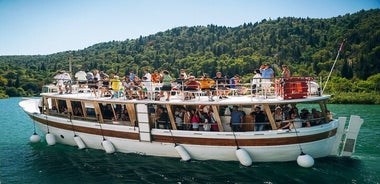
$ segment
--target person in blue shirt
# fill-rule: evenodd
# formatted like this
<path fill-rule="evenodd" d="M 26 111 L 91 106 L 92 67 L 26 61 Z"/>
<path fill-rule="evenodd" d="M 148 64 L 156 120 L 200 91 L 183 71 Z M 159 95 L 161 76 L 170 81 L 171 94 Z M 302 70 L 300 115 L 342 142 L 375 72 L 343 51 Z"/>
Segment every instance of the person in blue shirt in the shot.
<path fill-rule="evenodd" d="M 234 105 L 236 106 L 233 106 L 233 108 L 231 112 L 230 124 L 232 129 L 232 131 L 236 132 L 240 131 L 240 128 L 241 130 L 244 114 L 243 112 L 238 110 L 238 106 Z"/>
<path fill-rule="evenodd" d="M 273 78 L 274 80 L 274 71 L 270 66 L 269 64 L 264 64 L 264 67 L 261 69 L 260 69 L 262 76 L 262 86 L 264 87 L 265 93 L 266 94 L 270 93 L 270 88 L 272 80 Z"/>

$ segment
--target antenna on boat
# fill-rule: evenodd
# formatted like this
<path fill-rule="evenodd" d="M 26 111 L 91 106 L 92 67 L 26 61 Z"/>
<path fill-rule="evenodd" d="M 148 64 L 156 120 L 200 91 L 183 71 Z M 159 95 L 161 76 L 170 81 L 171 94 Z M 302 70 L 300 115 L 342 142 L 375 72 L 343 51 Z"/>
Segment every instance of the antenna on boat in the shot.
<path fill-rule="evenodd" d="M 344 39 L 341 44 L 336 57 L 332 67 L 326 81 L 324 86 L 321 92 L 321 94 L 322 96 L 324 92 L 330 77 L 335 66 L 338 58 L 339 58 L 340 53 L 342 52 L 344 45 L 346 41 L 346 39 Z"/>

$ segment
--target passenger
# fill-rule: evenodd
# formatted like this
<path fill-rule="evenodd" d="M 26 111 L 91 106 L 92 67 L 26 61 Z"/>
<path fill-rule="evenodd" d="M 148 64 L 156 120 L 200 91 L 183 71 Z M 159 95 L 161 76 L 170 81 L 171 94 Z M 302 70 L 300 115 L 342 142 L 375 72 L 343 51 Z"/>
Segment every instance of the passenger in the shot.
<path fill-rule="evenodd" d="M 146 76 L 143 76 L 141 81 L 142 87 L 142 95 L 143 99 L 145 99 L 149 96 L 152 96 L 153 88 L 152 81 L 147 78 Z"/>
<path fill-rule="evenodd" d="M 131 90 L 135 91 L 137 93 L 139 101 L 140 100 L 141 100 L 145 98 L 145 96 L 142 89 L 143 85 L 142 82 L 138 76 L 135 76 L 133 81 L 131 81 Z"/>
<path fill-rule="evenodd" d="M 185 69 L 180 69 L 180 73 L 178 74 L 182 75 L 181 74 L 185 77 L 183 78 L 186 79 L 188 78 L 188 74 L 187 76 Z"/>
<path fill-rule="evenodd" d="M 282 65 L 282 72 L 281 76 L 282 74 L 282 78 L 287 78 L 291 77 L 291 75 L 290 71 L 287 66 L 288 65 Z"/>
<path fill-rule="evenodd" d="M 301 111 L 300 115 L 300 119 L 306 124 L 303 124 L 303 126 L 310 127 L 310 123 L 311 115 L 309 111 L 305 108 L 304 107 Z"/>
<path fill-rule="evenodd" d="M 190 99 L 195 97 L 193 93 L 191 92 L 195 92 L 199 90 L 200 88 L 200 83 L 197 81 L 196 81 L 194 76 L 190 76 L 188 80 L 184 83 L 184 91 L 187 91 L 186 96 L 184 96 L 184 100 L 186 99 Z"/>
<path fill-rule="evenodd" d="M 260 70 L 256 70 L 255 69 L 254 74 L 252 81 L 252 96 L 256 96 L 256 94 L 258 91 L 260 87 L 261 82 L 261 78 L 262 78 Z"/>
<path fill-rule="evenodd" d="M 180 91 L 183 91 L 184 89 L 184 88 L 183 84 L 187 81 L 184 75 L 185 74 L 180 74 L 179 76 L 175 81 L 177 85 L 176 84 L 176 89 Z"/>
<path fill-rule="evenodd" d="M 169 129 L 170 126 L 169 121 L 169 117 L 167 113 L 164 108 L 165 107 L 159 107 L 156 112 L 156 117 L 157 127 L 155 128 L 160 128 L 161 126 L 162 125 L 164 129 Z"/>
<path fill-rule="evenodd" d="M 230 92 L 229 89 L 228 79 L 225 75 L 225 77 L 223 77 L 221 72 L 217 72 L 215 77 L 213 79 L 216 83 L 216 88 L 217 94 L 215 95 L 219 96 L 220 99 L 225 98 L 227 98 L 227 94 Z"/>
<path fill-rule="evenodd" d="M 64 77 L 63 75 L 64 71 L 58 71 L 56 75 L 55 74 L 54 78 L 56 81 L 56 85 L 58 86 L 58 90 L 59 94 L 63 94 L 63 88 L 62 90 L 64 83 Z"/>
<path fill-rule="evenodd" d="M 63 73 L 63 77 L 65 88 L 65 93 L 70 94 L 72 93 L 72 82 L 70 74 L 66 72 Z"/>
<path fill-rule="evenodd" d="M 130 120 L 127 108 L 125 108 L 121 114 L 121 120 L 124 121 L 130 121 Z"/>
<path fill-rule="evenodd" d="M 190 130 L 192 126 L 191 121 L 192 116 L 191 111 L 187 110 L 186 108 L 182 107 L 181 110 L 184 114 L 184 130 Z"/>
<path fill-rule="evenodd" d="M 321 124 L 321 119 L 320 119 L 322 116 L 321 112 L 316 110 L 315 108 L 312 108 L 311 115 L 312 118 L 310 122 L 311 124 L 311 126 L 313 126 Z"/>
<path fill-rule="evenodd" d="M 264 130 L 265 122 L 265 115 L 263 111 L 260 110 L 262 109 L 258 106 L 256 106 L 254 111 L 249 114 L 253 117 L 254 121 L 254 130 L 256 131 L 260 131 Z"/>
<path fill-rule="evenodd" d="M 184 118 L 185 111 L 183 111 L 178 107 L 176 107 L 174 112 L 175 122 L 176 120 L 177 129 L 182 130 L 183 130 Z M 182 106 L 181 108 L 183 108 Z"/>
<path fill-rule="evenodd" d="M 200 119 L 198 110 L 193 109 L 189 112 L 191 112 L 191 119 L 192 129 L 198 131 L 199 129 L 199 127 Z"/>
<path fill-rule="evenodd" d="M 232 131 L 236 132 L 240 131 L 240 130 L 242 127 L 243 119 L 244 115 L 242 111 L 239 111 L 238 106 L 234 105 L 232 110 L 231 113 L 230 123 L 232 130 Z"/>
<path fill-rule="evenodd" d="M 158 71 L 159 70 L 154 70 L 154 72 L 155 73 L 151 74 L 151 78 L 153 83 L 160 83 L 160 75 Z"/>
<path fill-rule="evenodd" d="M 125 98 L 130 100 L 133 99 L 132 88 L 131 84 L 132 82 L 130 81 L 128 76 L 125 76 L 123 80 L 122 81 L 122 85 L 124 89 L 124 92 Z"/>
<path fill-rule="evenodd" d="M 333 120 L 333 118 L 331 113 L 328 109 L 326 112 L 327 122 L 329 122 Z"/>
<path fill-rule="evenodd" d="M 144 69 L 143 72 L 144 72 L 144 76 L 142 77 L 146 77 L 146 81 L 152 81 L 152 77 L 151 76 L 153 75 L 151 75 L 149 70 L 148 69 Z"/>
<path fill-rule="evenodd" d="M 129 77 L 130 81 L 133 81 L 136 75 L 136 73 L 135 75 L 133 71 L 130 71 L 129 73 Z"/>
<path fill-rule="evenodd" d="M 75 76 L 74 76 L 78 84 L 78 87 L 81 89 L 85 88 L 85 84 L 87 83 L 86 73 L 83 71 L 77 71 L 79 72 L 75 73 Z M 79 91 L 82 92 L 84 91 Z"/>
<path fill-rule="evenodd" d="M 164 92 L 165 92 L 167 96 L 166 101 L 169 101 L 171 93 L 171 89 L 172 89 L 171 85 L 172 79 L 167 70 L 165 70 L 161 73 L 163 74 L 161 78 L 161 80 L 163 84 L 162 88 L 161 89 L 160 94 L 157 99 L 157 100 L 161 100 L 159 99 L 164 96 Z"/>
<path fill-rule="evenodd" d="M 90 88 L 91 92 L 94 93 L 94 96 L 97 97 L 98 84 L 97 78 L 94 78 L 93 72 L 89 71 L 88 73 L 87 71 L 86 77 L 88 81 L 88 88 Z"/>
<path fill-rule="evenodd" d="M 277 128 L 279 128 L 283 125 L 281 125 L 283 120 L 283 116 L 281 107 L 277 106 L 275 109 L 274 115 L 273 113 L 274 118 Z"/>
<path fill-rule="evenodd" d="M 121 80 L 120 82 L 119 77 L 115 72 L 114 75 L 112 79 L 110 79 L 111 84 L 111 88 L 113 93 L 111 97 L 112 98 L 116 97 L 117 99 L 120 95 L 120 91 L 122 86 Z"/>
<path fill-rule="evenodd" d="M 109 91 L 110 87 L 109 89 L 110 84 L 110 80 L 108 75 L 104 75 L 102 82 L 101 92 L 100 97 L 103 97 L 107 95 L 110 96 L 112 93 Z"/>
<path fill-rule="evenodd" d="M 233 83 L 231 80 L 230 85 L 230 87 L 231 89 L 235 89 L 238 95 L 245 95 L 248 89 L 242 85 L 240 76 L 236 74 L 233 78 Z"/>
<path fill-rule="evenodd" d="M 282 126 L 281 129 L 282 129 L 289 128 L 287 129 L 301 128 L 302 126 L 302 121 L 299 117 L 298 114 L 294 113 L 292 113 L 291 116 L 291 118 L 286 125 Z"/>
<path fill-rule="evenodd" d="M 262 85 L 264 88 L 264 90 L 265 94 L 269 94 L 270 93 L 270 89 L 272 81 L 274 78 L 274 71 L 270 66 L 269 64 L 264 64 L 264 68 L 263 68 L 260 70 L 262 75 Z"/>

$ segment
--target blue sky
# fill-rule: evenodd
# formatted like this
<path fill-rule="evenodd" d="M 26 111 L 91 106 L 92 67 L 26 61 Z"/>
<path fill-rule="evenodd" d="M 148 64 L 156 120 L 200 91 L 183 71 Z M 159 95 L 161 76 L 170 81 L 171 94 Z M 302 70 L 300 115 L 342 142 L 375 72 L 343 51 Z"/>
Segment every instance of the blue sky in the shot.
<path fill-rule="evenodd" d="M 235 27 L 248 22 L 255 23 L 267 18 L 275 19 L 279 17 L 295 17 L 328 18 L 364 10 L 380 8 L 380 0 L 0 0 L 0 55 L 34 55 L 39 54 L 43 55 L 70 50 L 80 50 L 97 43 L 115 40 L 120 41 L 146 36 L 177 27 L 182 26 L 195 26 L 200 25 L 205 26 L 211 24 L 222 26 Z"/>

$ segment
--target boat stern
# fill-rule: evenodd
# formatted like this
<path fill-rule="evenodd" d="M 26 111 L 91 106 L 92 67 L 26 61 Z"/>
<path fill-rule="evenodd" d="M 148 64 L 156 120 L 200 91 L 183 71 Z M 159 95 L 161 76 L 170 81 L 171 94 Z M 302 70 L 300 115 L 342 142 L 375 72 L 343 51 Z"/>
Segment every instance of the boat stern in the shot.
<path fill-rule="evenodd" d="M 355 152 L 355 148 L 357 137 L 359 133 L 361 126 L 364 122 L 364 120 L 359 116 L 355 115 L 351 115 L 350 120 L 346 130 L 346 122 L 347 118 L 345 117 L 340 117 L 338 120 L 339 125 L 338 126 L 335 143 L 332 149 L 331 154 L 331 155 L 338 156 L 346 156 L 350 157 Z"/>

